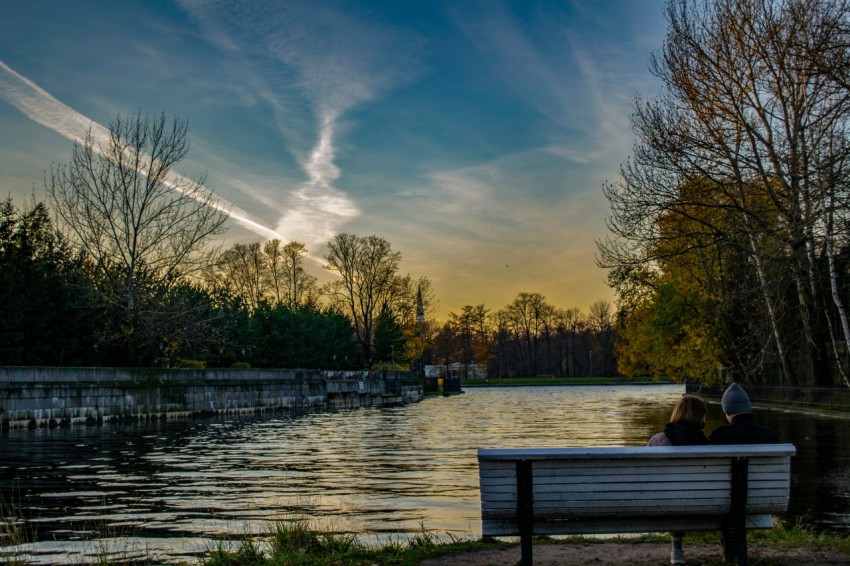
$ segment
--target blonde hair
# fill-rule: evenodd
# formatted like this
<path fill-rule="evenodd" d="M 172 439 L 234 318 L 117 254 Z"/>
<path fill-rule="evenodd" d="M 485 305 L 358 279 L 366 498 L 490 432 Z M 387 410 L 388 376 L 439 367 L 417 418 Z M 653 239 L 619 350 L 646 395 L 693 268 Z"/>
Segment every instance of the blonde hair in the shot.
<path fill-rule="evenodd" d="M 705 423 L 706 407 L 704 401 L 697 396 L 686 394 L 676 403 L 669 422 L 700 429 L 704 428 Z"/>

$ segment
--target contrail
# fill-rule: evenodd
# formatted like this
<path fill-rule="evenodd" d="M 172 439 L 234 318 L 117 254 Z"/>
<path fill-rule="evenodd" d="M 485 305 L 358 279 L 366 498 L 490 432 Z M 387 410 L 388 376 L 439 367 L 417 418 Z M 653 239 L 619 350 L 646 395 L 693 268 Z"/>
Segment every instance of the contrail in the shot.
<path fill-rule="evenodd" d="M 64 104 L 29 79 L 13 70 L 0 59 L 0 97 L 5 99 L 32 120 L 58 133 L 69 140 L 76 141 L 80 139 L 83 133 L 89 130 L 96 141 L 103 143 L 108 141 L 108 129 Z M 226 213 L 239 224 L 264 238 L 285 240 L 279 232 L 266 226 L 250 214 L 231 203 L 216 196 L 215 208 Z M 177 184 L 167 178 L 166 185 L 178 191 Z"/>

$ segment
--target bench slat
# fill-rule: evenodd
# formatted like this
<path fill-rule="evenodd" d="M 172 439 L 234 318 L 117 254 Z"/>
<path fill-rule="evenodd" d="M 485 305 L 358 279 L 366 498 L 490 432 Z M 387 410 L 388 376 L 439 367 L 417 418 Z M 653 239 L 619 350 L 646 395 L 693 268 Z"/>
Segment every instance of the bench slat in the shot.
<path fill-rule="evenodd" d="M 731 462 L 738 457 L 749 457 L 747 514 L 754 516 L 753 525 L 772 525 L 771 514 L 787 510 L 790 487 L 790 457 L 796 452 L 792 444 L 764 445 L 677 447 L 614 447 L 567 449 L 512 449 L 479 451 L 479 465 L 483 534 L 493 536 L 518 534 L 516 481 L 516 460 L 532 462 L 534 522 L 534 533 L 543 534 L 617 533 L 622 532 L 654 532 L 668 530 L 698 530 L 693 526 L 701 521 L 712 529 L 719 528 L 719 517 L 728 513 L 731 499 Z"/>
<path fill-rule="evenodd" d="M 541 515 L 547 510 L 560 513 L 570 517 L 583 515 L 592 516 L 623 512 L 627 509 L 636 514 L 651 514 L 668 513 L 687 514 L 709 510 L 718 513 L 727 513 L 731 499 L 727 496 L 718 495 L 717 497 L 708 497 L 689 499 L 674 498 L 649 500 L 621 499 L 617 498 L 557 501 L 553 500 L 543 501 L 535 501 L 535 516 Z M 751 513 L 758 512 L 777 512 L 787 506 L 789 498 L 781 494 L 765 496 L 752 501 L 748 500 L 747 511 Z M 500 513 L 515 513 L 516 509 L 515 501 L 484 501 L 482 505 L 482 517 Z"/>
<path fill-rule="evenodd" d="M 520 459 L 531 460 L 566 460 L 633 459 L 637 456 L 646 459 L 668 459 L 672 456 L 679 458 L 688 457 L 722 456 L 727 457 L 733 453 L 738 457 L 792 456 L 797 452 L 792 444 L 760 444 L 758 445 L 722 445 L 659 447 L 592 447 L 479 449 L 478 454 L 479 461 L 489 460 L 515 461 Z"/>
<path fill-rule="evenodd" d="M 622 461 L 602 461 L 593 463 L 577 461 L 542 461 L 534 463 L 534 471 L 535 477 L 560 474 L 569 469 L 571 474 L 586 475 L 594 475 L 627 469 L 633 474 L 653 474 L 660 473 L 669 474 L 676 470 L 687 472 L 698 469 L 722 471 L 728 473 L 730 458 L 715 458 L 713 459 L 692 459 L 686 460 L 672 459 L 664 463 L 654 460 L 635 460 L 625 467 Z M 498 461 L 480 461 L 479 466 L 479 472 L 482 477 L 498 477 L 504 474 L 510 474 L 514 472 L 515 466 L 513 462 Z M 777 471 L 783 471 L 788 469 L 788 458 L 777 458 L 751 460 L 752 470 Z"/>
<path fill-rule="evenodd" d="M 609 500 L 626 501 L 633 501 L 637 504 L 650 500 L 655 501 L 679 501 L 686 505 L 691 501 L 695 502 L 707 499 L 721 499 L 729 502 L 729 490 L 711 490 L 693 491 L 683 490 L 660 492 L 654 495 L 646 492 L 629 492 L 623 491 L 601 492 L 573 492 L 567 493 L 557 492 L 543 493 L 535 492 L 534 499 L 535 507 L 548 503 L 558 502 L 565 505 L 569 502 L 581 503 L 587 501 L 597 501 L 601 502 Z M 753 504 L 761 504 L 766 500 L 787 496 L 788 489 L 774 488 L 760 490 L 747 498 Z M 480 498 L 483 505 L 509 503 L 516 503 L 516 495 L 508 492 L 488 493 Z"/>
<path fill-rule="evenodd" d="M 666 477 L 651 481 L 641 481 L 629 482 L 619 478 L 600 478 L 599 482 L 579 481 L 574 479 L 549 481 L 534 479 L 535 486 L 535 493 L 543 493 L 556 491 L 571 492 L 584 492 L 621 491 L 644 492 L 650 494 L 654 491 L 679 490 L 699 491 L 715 489 L 723 489 L 728 491 L 730 487 L 730 481 L 728 477 L 719 477 L 699 476 L 699 479 L 684 479 L 688 476 Z M 782 488 L 791 484 L 787 474 L 772 474 L 749 479 L 748 485 L 751 492 L 773 487 Z M 508 492 L 515 492 L 515 486 L 510 482 L 500 479 L 496 481 L 481 481 L 480 487 L 483 491 Z"/>
<path fill-rule="evenodd" d="M 535 522 L 535 533 L 541 535 L 568 535 L 624 533 L 647 533 L 666 532 L 678 530 L 690 531 L 717 530 L 721 529 L 721 517 L 691 517 L 657 518 L 638 517 L 633 519 L 625 518 L 606 518 L 600 521 L 589 520 L 579 521 L 547 521 Z M 496 520 L 484 520 L 483 531 L 489 536 L 518 536 L 519 530 L 515 523 Z M 767 529 L 773 527 L 773 516 L 768 514 L 748 515 L 746 519 L 748 528 Z"/>

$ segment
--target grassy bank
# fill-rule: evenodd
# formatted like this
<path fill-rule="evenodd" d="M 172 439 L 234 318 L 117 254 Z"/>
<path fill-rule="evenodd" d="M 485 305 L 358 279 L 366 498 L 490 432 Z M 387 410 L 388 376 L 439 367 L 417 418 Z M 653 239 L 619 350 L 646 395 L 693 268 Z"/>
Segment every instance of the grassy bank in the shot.
<path fill-rule="evenodd" d="M 491 539 L 474 541 L 455 539 L 447 543 L 439 542 L 436 536 L 424 530 L 412 538 L 404 540 L 391 540 L 381 546 L 370 546 L 359 541 L 356 535 L 320 532 L 310 529 L 307 521 L 275 521 L 268 537 L 262 540 L 243 540 L 237 548 L 228 550 L 221 547 L 214 549 L 199 563 L 203 566 L 285 565 L 289 566 L 324 565 L 365 565 L 369 564 L 408 565 L 412 566 L 430 558 L 437 558 L 450 554 L 503 547 L 509 544 Z"/>
<path fill-rule="evenodd" d="M 666 380 L 654 380 L 650 378 L 642 378 L 626 379 L 618 377 L 578 377 L 566 378 L 544 377 L 536 377 L 534 378 L 522 378 L 482 379 L 462 380 L 461 384 L 463 388 L 480 387 L 505 387 L 528 386 L 557 386 L 580 385 L 630 385 L 674 384 L 674 382 Z"/>
<path fill-rule="evenodd" d="M 266 540 L 245 540 L 234 550 L 215 549 L 200 563 L 205 566 L 262 565 L 353 565 L 379 564 L 414 566 L 427 559 L 434 559 L 456 554 L 508 547 L 514 544 L 492 539 L 438 541 L 435 535 L 425 531 L 409 540 L 388 543 L 378 547 L 371 547 L 358 542 L 354 535 L 313 532 L 305 521 L 277 522 Z M 818 533 L 798 525 L 790 529 L 778 527 L 768 531 L 750 531 L 747 539 L 754 545 L 787 549 L 816 548 L 830 551 L 840 558 L 845 557 L 850 561 L 850 537 Z M 607 542 L 634 544 L 635 537 L 599 539 L 601 538 L 573 537 L 559 540 L 540 538 L 534 544 L 556 543 L 561 544 L 589 544 Z M 720 545 L 719 535 L 712 533 L 688 534 L 685 543 L 689 545 Z M 649 538 L 666 543 L 670 539 L 662 534 L 655 537 L 640 537 L 644 541 Z"/>
<path fill-rule="evenodd" d="M 195 564 L 203 566 L 349 566 L 382 565 L 415 566 L 426 560 L 444 558 L 450 555 L 472 553 L 516 546 L 515 542 L 487 539 L 472 540 L 451 538 L 448 542 L 442 542 L 431 532 L 424 530 L 409 539 L 390 540 L 380 545 L 370 545 L 360 542 L 354 534 L 324 532 L 311 529 L 308 520 L 277 520 L 270 525 L 267 536 L 246 538 L 239 542 L 223 542 L 209 549 Z M 850 537 L 819 533 L 798 525 L 789 529 L 779 527 L 766 531 L 749 531 L 748 536 L 749 546 L 779 550 L 775 554 L 792 556 L 800 549 L 816 549 L 827 552 L 834 560 L 828 563 L 850 563 Z M 555 539 L 537 538 L 534 546 L 547 544 L 580 545 L 611 543 L 633 546 L 637 542 L 651 542 L 670 544 L 667 535 L 598 538 L 572 537 Z M 126 555 L 104 548 L 92 556 L 89 563 L 102 565 L 131 563 L 138 565 L 167 563 L 156 557 L 145 558 L 144 553 L 134 553 L 129 562 Z M 691 547 L 706 546 L 719 547 L 721 543 L 717 533 L 688 533 L 684 544 Z M 24 548 L 19 548 L 17 553 L 5 555 L 0 544 L 0 562 L 21 565 L 29 563 Z M 793 564 L 793 561 L 765 558 L 758 560 L 759 564 Z M 718 550 L 718 559 L 700 562 L 706 566 L 723 564 Z M 3 543 L 23 541 L 7 538 Z"/>

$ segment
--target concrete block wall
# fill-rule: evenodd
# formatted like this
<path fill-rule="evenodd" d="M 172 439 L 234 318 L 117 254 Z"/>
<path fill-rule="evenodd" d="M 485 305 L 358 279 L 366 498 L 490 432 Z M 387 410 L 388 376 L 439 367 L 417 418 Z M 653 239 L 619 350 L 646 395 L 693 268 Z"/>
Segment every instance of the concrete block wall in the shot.
<path fill-rule="evenodd" d="M 313 370 L 211 369 L 0 367 L 0 428 L 55 426 L 113 421 L 281 410 L 344 408 L 414 402 L 422 399 L 422 386 L 401 372 L 326 372 Z"/>

